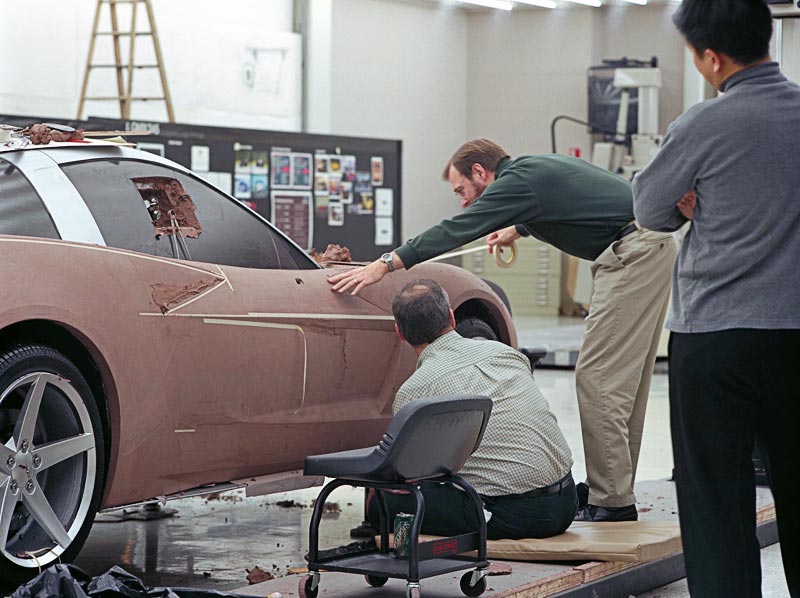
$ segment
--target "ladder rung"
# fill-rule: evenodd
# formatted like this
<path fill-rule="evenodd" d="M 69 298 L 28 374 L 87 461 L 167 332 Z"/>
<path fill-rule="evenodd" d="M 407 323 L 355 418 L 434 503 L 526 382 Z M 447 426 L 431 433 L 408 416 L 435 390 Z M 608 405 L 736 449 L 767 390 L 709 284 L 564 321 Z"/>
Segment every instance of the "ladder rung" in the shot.
<path fill-rule="evenodd" d="M 90 65 L 90 68 L 128 68 L 129 65 L 125 64 L 98 64 L 94 65 Z M 139 69 L 150 68 L 158 68 L 158 64 L 149 64 L 147 65 L 133 65 L 133 68 Z"/>
<path fill-rule="evenodd" d="M 96 96 L 94 97 L 85 97 L 84 100 L 89 101 L 117 101 L 124 100 L 127 98 L 116 96 L 102 97 Z M 167 98 L 163 97 L 130 97 L 131 101 L 163 101 Z"/>
<path fill-rule="evenodd" d="M 141 2 L 145 0 L 101 0 L 101 2 L 115 4 L 113 3 L 118 3 L 122 4 L 126 3 L 130 3 Z"/>
<path fill-rule="evenodd" d="M 96 36 L 130 36 L 132 33 L 129 31 L 120 32 L 106 31 L 101 31 L 93 34 Z M 145 32 L 133 32 L 133 35 L 139 36 L 143 36 L 152 35 L 152 31 L 147 31 Z"/>

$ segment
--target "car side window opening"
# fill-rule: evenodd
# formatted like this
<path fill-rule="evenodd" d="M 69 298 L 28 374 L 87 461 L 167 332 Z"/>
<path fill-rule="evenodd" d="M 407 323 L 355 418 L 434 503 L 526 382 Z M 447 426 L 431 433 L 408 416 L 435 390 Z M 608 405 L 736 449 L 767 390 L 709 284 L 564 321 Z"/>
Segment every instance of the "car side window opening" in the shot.
<path fill-rule="evenodd" d="M 0 159 L 0 234 L 40 237 L 51 239 L 58 239 L 59 235 L 50 215 L 40 197 L 31 184 L 18 168 L 5 160 Z"/>
<path fill-rule="evenodd" d="M 185 259 L 192 259 L 184 239 L 187 237 L 197 239 L 203 230 L 196 216 L 195 206 L 191 198 L 177 179 L 165 177 L 139 177 L 130 179 L 135 185 L 151 218 L 157 241 L 163 234 L 169 237 L 174 258 L 180 257 L 181 250 Z"/>
<path fill-rule="evenodd" d="M 111 246 L 166 257 L 177 257 L 216 264 L 265 269 L 312 269 L 316 267 L 313 261 L 265 223 L 234 200 L 193 177 L 163 166 L 142 161 L 141 160 L 95 160 L 64 165 L 62 169 L 81 194 L 107 242 Z"/>

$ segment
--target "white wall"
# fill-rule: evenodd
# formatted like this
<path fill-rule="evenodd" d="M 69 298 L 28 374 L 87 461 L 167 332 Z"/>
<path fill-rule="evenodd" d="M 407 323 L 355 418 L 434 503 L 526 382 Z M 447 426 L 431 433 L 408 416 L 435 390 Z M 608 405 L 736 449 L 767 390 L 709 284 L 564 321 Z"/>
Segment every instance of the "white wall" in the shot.
<path fill-rule="evenodd" d="M 488 137 L 500 144 L 513 156 L 522 154 L 551 153 L 550 123 L 557 115 L 567 115 L 584 120 L 587 113 L 587 94 L 586 71 L 591 62 L 592 8 L 574 8 L 515 10 L 507 14 L 499 11 L 469 13 L 469 49 L 467 138 Z M 584 127 L 561 121 L 557 126 L 558 151 L 565 154 L 570 147 L 581 147 L 583 156 L 587 156 L 589 139 Z"/>
<path fill-rule="evenodd" d="M 176 118 L 180 122 L 273 128 L 295 130 L 300 129 L 300 39 L 292 34 L 292 0 L 233 0 L 223 3 L 213 0 L 152 0 L 153 7 Z M 96 4 L 88 0 L 3 0 L 3 18 L 0 23 L 0 112 L 72 118 L 76 115 Z M 90 78 L 88 95 L 117 95 L 116 80 L 113 69 L 95 69 Z M 136 71 L 133 89 L 135 95 L 161 95 L 156 71 Z M 140 119 L 167 120 L 164 104 L 155 103 L 134 103 L 132 117 Z M 116 102 L 96 102 L 87 106 L 86 115 L 119 117 L 119 108 Z M 137 63 L 153 63 L 152 45 L 148 37 L 138 37 L 135 54 Z M 98 37 L 94 62 L 114 62 L 110 37 Z M 130 24 L 130 6 L 119 5 L 119 30 L 126 30 Z M 289 48 L 287 55 L 264 51 L 255 59 L 248 48 Z M 107 4 L 101 13 L 100 30 L 111 30 Z M 139 7 L 138 30 L 148 30 L 142 3 Z M 248 86 L 242 78 L 242 68 L 251 68 L 254 86 Z M 285 84 L 279 93 L 272 93 L 279 76 Z M 123 40 L 123 61 L 127 63 L 127 40 Z"/>
<path fill-rule="evenodd" d="M 402 139 L 403 143 L 402 218 L 403 240 L 446 217 L 451 216 L 458 208 L 457 199 L 440 176 L 447 159 L 465 139 L 467 121 L 467 16 L 459 9 L 431 2 L 397 2 L 393 0 L 333 0 L 330 85 L 330 130 L 314 132 Z M 309 113 L 309 122 L 313 123 L 314 116 Z"/>

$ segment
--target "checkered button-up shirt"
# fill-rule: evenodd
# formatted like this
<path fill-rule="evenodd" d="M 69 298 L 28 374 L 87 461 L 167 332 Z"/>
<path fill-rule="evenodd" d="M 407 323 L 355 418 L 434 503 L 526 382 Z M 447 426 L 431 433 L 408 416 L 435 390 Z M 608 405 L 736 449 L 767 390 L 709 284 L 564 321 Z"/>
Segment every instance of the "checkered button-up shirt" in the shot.
<path fill-rule="evenodd" d="M 515 350 L 498 342 L 466 339 L 455 332 L 448 332 L 426 347 L 419 357 L 415 373 L 400 387 L 393 404 L 394 413 L 412 400 L 431 396 L 468 394 L 487 395 L 493 400 L 493 409 L 480 447 L 469 457 L 460 473 L 480 494 L 491 496 L 517 494 L 555 483 L 569 472 L 573 463 L 570 450 L 553 414 L 533 378 L 528 359 Z"/>

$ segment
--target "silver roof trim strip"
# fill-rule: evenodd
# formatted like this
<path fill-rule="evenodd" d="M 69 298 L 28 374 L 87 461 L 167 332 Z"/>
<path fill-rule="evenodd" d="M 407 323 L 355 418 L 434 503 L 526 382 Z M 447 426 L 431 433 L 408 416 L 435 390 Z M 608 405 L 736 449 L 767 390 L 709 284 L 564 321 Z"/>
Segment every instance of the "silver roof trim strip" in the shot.
<path fill-rule="evenodd" d="M 105 246 L 106 242 L 92 215 L 81 196 L 54 160 L 41 151 L 9 152 L 2 155 L 3 159 L 19 167 L 35 189 L 49 213 L 60 235 L 63 240 L 101 245 Z"/>

